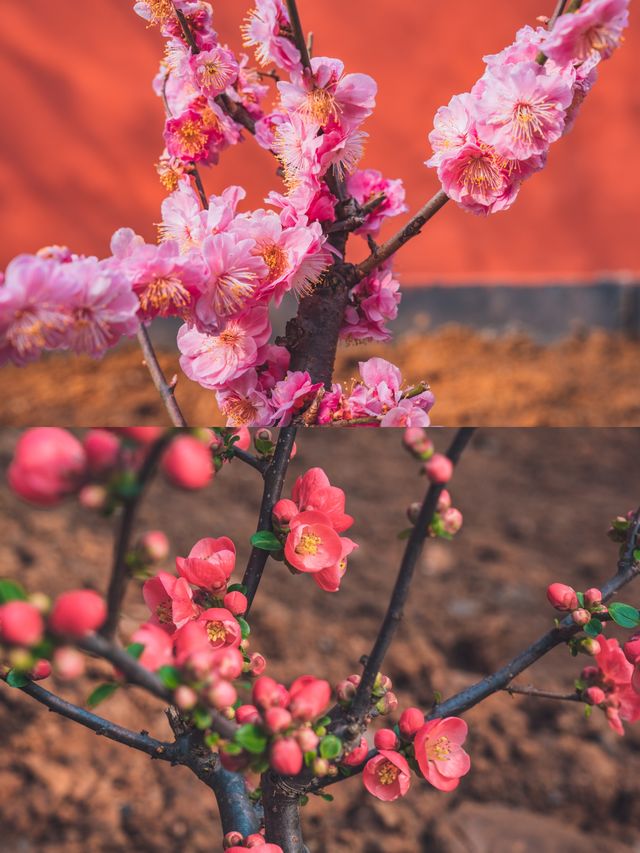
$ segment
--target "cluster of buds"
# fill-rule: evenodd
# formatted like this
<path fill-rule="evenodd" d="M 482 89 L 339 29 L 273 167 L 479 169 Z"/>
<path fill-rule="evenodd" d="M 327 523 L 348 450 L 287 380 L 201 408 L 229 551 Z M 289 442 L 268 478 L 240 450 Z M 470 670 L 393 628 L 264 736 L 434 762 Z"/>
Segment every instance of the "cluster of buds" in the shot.
<path fill-rule="evenodd" d="M 391 679 L 382 673 L 378 673 L 374 683 L 371 695 L 372 715 L 385 715 L 394 711 L 398 705 L 397 695 L 392 691 L 393 685 Z M 338 703 L 345 708 L 349 707 L 355 696 L 362 677 L 357 674 L 352 674 L 338 684 L 336 688 Z M 346 763 L 354 764 L 353 760 Z"/>
<path fill-rule="evenodd" d="M 632 509 L 623 516 L 621 515 L 613 519 L 607 532 L 608 538 L 622 546 L 626 544 L 632 522 L 635 514 Z"/>
<path fill-rule="evenodd" d="M 282 853 L 282 849 L 279 845 L 265 842 L 265 831 L 264 828 L 257 832 L 245 837 L 239 831 L 233 831 L 229 832 L 224 836 L 223 843 L 223 849 L 229 853 L 235 853 L 248 849 L 252 849 L 258 853 Z"/>
<path fill-rule="evenodd" d="M 597 637 L 601 632 L 602 624 L 599 617 L 604 617 L 609 613 L 606 606 L 602 604 L 602 592 L 597 588 L 590 588 L 583 593 L 577 592 L 570 586 L 560 583 L 552 583 L 547 589 L 547 598 L 550 604 L 559 612 L 570 613 L 573 623 L 587 632 L 588 637 L 572 638 L 568 644 L 573 654 L 580 652 L 593 656 L 599 654 L 601 647 Z"/>

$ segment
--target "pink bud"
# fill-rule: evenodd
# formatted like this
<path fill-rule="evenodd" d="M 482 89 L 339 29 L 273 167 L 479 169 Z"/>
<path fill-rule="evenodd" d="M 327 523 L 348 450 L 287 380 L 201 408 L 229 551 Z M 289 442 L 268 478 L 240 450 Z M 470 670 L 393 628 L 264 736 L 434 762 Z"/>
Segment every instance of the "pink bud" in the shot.
<path fill-rule="evenodd" d="M 253 687 L 252 696 L 254 704 L 263 710 L 272 707 L 286 707 L 289 703 L 289 694 L 285 687 L 268 676 L 263 676 L 257 679 Z"/>
<path fill-rule="evenodd" d="M 450 459 L 444 455 L 436 452 L 424 465 L 423 469 L 431 482 L 435 484 L 444 484 L 450 481 L 453 473 L 453 465 Z"/>
<path fill-rule="evenodd" d="M 245 595 L 239 591 L 234 591 L 226 594 L 223 600 L 223 606 L 233 614 L 236 615 L 242 615 L 246 612 L 248 605 L 248 601 Z"/>
<path fill-rule="evenodd" d="M 120 441 L 114 433 L 104 429 L 92 429 L 87 432 L 82 442 L 86 454 L 89 470 L 92 475 L 102 475 L 117 465 L 120 453 Z"/>
<path fill-rule="evenodd" d="M 315 750 L 319 742 L 319 737 L 310 727 L 304 727 L 297 730 L 295 737 L 304 753 L 311 752 Z"/>
<path fill-rule="evenodd" d="M 225 770 L 232 772 L 241 772 L 248 766 L 248 759 L 246 755 L 231 755 L 221 750 L 219 754 L 221 764 Z"/>
<path fill-rule="evenodd" d="M 170 549 L 170 544 L 168 538 L 164 532 L 160 530 L 152 530 L 144 533 L 140 538 L 138 546 L 144 559 L 151 563 L 160 563 L 168 557 Z"/>
<path fill-rule="evenodd" d="M 122 427 L 111 430 L 128 438 L 141 444 L 150 444 L 157 440 L 163 432 L 163 427 Z"/>
<path fill-rule="evenodd" d="M 452 503 L 451 496 L 447 489 L 443 489 L 440 494 L 436 508 L 436 512 L 443 513 L 451 507 Z"/>
<path fill-rule="evenodd" d="M 64 681 L 72 681 L 82 676 L 85 671 L 85 658 L 81 653 L 72 647 L 68 646 L 62 646 L 55 650 L 53 657 L 53 666 L 56 677 Z"/>
<path fill-rule="evenodd" d="M 188 711 L 192 710 L 197 705 L 198 699 L 196 692 L 190 687 L 186 685 L 181 685 L 176 688 L 174 695 L 174 700 L 176 704 L 181 710 Z"/>
<path fill-rule="evenodd" d="M 81 443 L 68 431 L 53 427 L 43 427 L 27 430 L 17 442 L 13 460 L 8 471 L 9 486 L 19 495 L 28 501 L 42 506 L 51 506 L 60 502 L 64 496 L 73 492 L 78 488 L 86 473 L 86 455 Z"/>
<path fill-rule="evenodd" d="M 250 672 L 255 676 L 259 676 L 263 673 L 266 668 L 266 660 L 263 655 L 258 653 L 254 653 L 250 655 Z"/>
<path fill-rule="evenodd" d="M 238 724 L 241 725 L 259 723 L 261 718 L 258 709 L 252 705 L 241 705 L 236 710 L 235 718 Z"/>
<path fill-rule="evenodd" d="M 295 719 L 301 721 L 310 721 L 321 714 L 328 705 L 331 697 L 331 688 L 328 682 L 311 676 L 301 676 L 293 682 L 290 688 L 290 697 L 289 710 Z"/>
<path fill-rule="evenodd" d="M 585 609 L 577 609 L 572 612 L 571 616 L 572 620 L 575 624 L 579 626 L 583 626 L 587 624 L 591 619 L 591 614 Z"/>
<path fill-rule="evenodd" d="M 369 751 L 368 745 L 366 739 L 362 737 L 359 745 L 352 750 L 347 756 L 343 758 L 341 763 L 350 766 L 359 766 L 366 758 Z"/>
<path fill-rule="evenodd" d="M 399 729 L 404 738 L 410 739 L 424 724 L 424 714 L 419 708 L 411 707 L 405 710 L 400 717 L 399 722 Z"/>
<path fill-rule="evenodd" d="M 589 704 L 594 705 L 600 705 L 605 699 L 605 693 L 599 686 L 593 686 L 588 688 L 585 692 L 585 697 Z"/>
<path fill-rule="evenodd" d="M 550 604 L 556 609 L 562 611 L 570 611 L 578 608 L 578 601 L 576 593 L 574 589 L 566 584 L 558 583 L 553 583 L 547 589 L 547 598 Z"/>
<path fill-rule="evenodd" d="M 357 687 L 360 684 L 361 680 L 361 676 L 358 674 L 352 674 L 347 677 L 347 681 L 348 681 L 353 684 Z"/>
<path fill-rule="evenodd" d="M 352 682 L 346 679 L 336 685 L 336 693 L 339 702 L 346 704 L 351 702 L 355 696 L 357 687 Z"/>
<path fill-rule="evenodd" d="M 292 720 L 292 716 L 287 709 L 275 707 L 267 710 L 264 715 L 264 718 L 267 729 L 271 732 L 275 734 L 283 731 L 290 727 Z"/>
<path fill-rule="evenodd" d="M 180 435 L 171 442 L 162 459 L 162 468 L 169 481 L 175 486 L 188 490 L 196 490 L 204 488 L 213 479 L 215 472 L 213 461 L 210 451 L 202 442 L 190 435 Z"/>
<path fill-rule="evenodd" d="M 463 517 L 461 512 L 456 508 L 450 507 L 441 514 L 441 520 L 444 531 L 451 536 L 455 535 L 461 529 L 463 522 Z"/>
<path fill-rule="evenodd" d="M 393 692 L 389 691 L 379 699 L 375 706 L 378 712 L 382 715 L 390 713 L 398 707 L 398 700 L 396 696 Z"/>
<path fill-rule="evenodd" d="M 245 848 L 255 848 L 259 846 L 264 849 L 265 845 L 265 840 L 263 836 L 259 833 L 255 833 L 248 836 L 245 840 Z"/>
<path fill-rule="evenodd" d="M 590 637 L 586 637 L 581 641 L 580 646 L 580 650 L 587 654 L 591 656 L 595 656 L 599 654 L 601 649 L 600 643 L 595 639 Z"/>
<path fill-rule="evenodd" d="M 219 710 L 225 709 L 232 706 L 235 702 L 237 698 L 237 693 L 235 688 L 229 681 L 220 680 L 208 688 L 206 693 L 208 701 L 213 707 Z"/>
<path fill-rule="evenodd" d="M 640 657 L 640 632 L 635 632 L 624 645 L 623 648 L 624 653 L 627 659 L 631 664 L 635 664 Z"/>
<path fill-rule="evenodd" d="M 275 741 L 272 745 L 270 755 L 270 765 L 276 772 L 282 775 L 291 776 L 297 775 L 301 771 L 303 764 L 303 754 L 297 741 L 291 737 L 287 737 Z"/>
<path fill-rule="evenodd" d="M 107 488 L 98 484 L 87 484 L 81 488 L 78 494 L 78 500 L 81 506 L 87 509 L 94 510 L 101 510 L 106 506 L 108 495 Z"/>
<path fill-rule="evenodd" d="M 272 518 L 275 528 L 282 530 L 288 528 L 292 519 L 301 512 L 296 503 L 288 499 L 280 499 L 275 505 L 272 512 Z"/>
<path fill-rule="evenodd" d="M 330 767 L 329 761 L 320 757 L 317 757 L 313 762 L 313 772 L 315 776 L 322 777 L 326 776 L 329 771 Z"/>
<path fill-rule="evenodd" d="M 36 681 L 46 679 L 51 675 L 52 669 L 51 663 L 47 660 L 40 658 L 31 670 L 29 674 L 32 679 Z"/>
<path fill-rule="evenodd" d="M 376 732 L 374 738 L 374 745 L 379 750 L 393 750 L 396 748 L 398 740 L 394 731 L 384 727 Z"/>
<path fill-rule="evenodd" d="M 52 631 L 57 634 L 80 638 L 95 631 L 103 625 L 107 614 L 105 603 L 101 596 L 90 590 L 75 590 L 61 594 L 54 603 L 49 620 L 49 625 Z"/>
<path fill-rule="evenodd" d="M 591 608 L 595 605 L 602 603 L 602 592 L 597 588 L 591 588 L 586 590 L 584 594 L 584 600 L 586 608 Z"/>
<path fill-rule="evenodd" d="M 12 601 L 0 606 L 0 639 L 9 644 L 29 647 L 35 645 L 42 639 L 44 631 L 44 624 L 41 613 L 34 605 L 24 601 Z"/>
<path fill-rule="evenodd" d="M 581 679 L 585 681 L 589 681 L 594 679 L 598 677 L 599 673 L 598 667 L 592 666 L 584 667 L 581 673 Z"/>
<path fill-rule="evenodd" d="M 233 431 L 238 436 L 238 440 L 235 444 L 238 448 L 244 450 L 248 450 L 251 445 L 252 438 L 250 430 L 246 427 L 240 427 Z"/>
<path fill-rule="evenodd" d="M 236 845 L 242 846 L 243 838 L 242 834 L 236 831 L 232 831 L 225 834 L 223 841 L 223 846 L 225 850 Z"/>
<path fill-rule="evenodd" d="M 413 428 L 410 427 L 405 430 L 403 437 L 403 443 L 408 450 L 423 461 L 428 460 L 433 454 L 434 448 L 433 444 L 423 429 L 415 427 Z"/>

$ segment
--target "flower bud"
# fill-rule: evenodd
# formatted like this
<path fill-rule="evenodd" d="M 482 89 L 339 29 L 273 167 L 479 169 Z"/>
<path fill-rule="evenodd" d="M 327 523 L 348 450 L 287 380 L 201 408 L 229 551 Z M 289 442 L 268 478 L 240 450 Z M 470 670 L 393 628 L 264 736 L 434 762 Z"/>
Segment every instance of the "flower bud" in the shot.
<path fill-rule="evenodd" d="M 596 686 L 591 686 L 585 691 L 584 696 L 587 702 L 591 705 L 600 705 L 605 699 L 605 693 L 600 687 Z"/>
<path fill-rule="evenodd" d="M 248 607 L 248 601 L 246 596 L 240 591 L 233 591 L 225 594 L 223 601 L 223 606 L 233 614 L 237 616 L 243 615 L 246 611 Z"/>
<path fill-rule="evenodd" d="M 32 680 L 36 681 L 46 679 L 51 675 L 52 669 L 51 663 L 47 660 L 41 659 L 36 662 L 29 673 Z"/>
<path fill-rule="evenodd" d="M 443 513 L 451 507 L 452 503 L 451 496 L 447 489 L 443 489 L 440 494 L 436 508 L 436 512 Z"/>
<path fill-rule="evenodd" d="M 598 677 L 599 673 L 598 667 L 592 666 L 584 667 L 581 673 L 581 679 L 585 681 L 589 681 L 594 679 Z"/>
<path fill-rule="evenodd" d="M 434 484 L 444 484 L 450 481 L 453 473 L 453 464 L 449 458 L 443 454 L 436 453 L 424 464 L 423 469 L 430 481 Z"/>
<path fill-rule="evenodd" d="M 62 646 L 55 650 L 53 657 L 53 667 L 55 676 L 59 679 L 65 681 L 72 681 L 82 676 L 85 671 L 85 659 L 83 655 L 73 647 L 67 646 Z"/>
<path fill-rule="evenodd" d="M 186 685 L 179 685 L 175 691 L 174 696 L 174 701 L 179 708 L 184 711 L 189 711 L 196 707 L 198 700 L 196 692 L 190 687 Z"/>
<path fill-rule="evenodd" d="M 225 850 L 235 845 L 242 846 L 243 841 L 243 837 L 241 833 L 236 831 L 232 831 L 225 834 L 223 841 L 223 847 Z"/>
<path fill-rule="evenodd" d="M 297 730 L 295 734 L 296 739 L 301 748 L 304 753 L 314 751 L 319 743 L 319 737 L 310 727 L 304 727 Z"/>
<path fill-rule="evenodd" d="M 207 699 L 211 706 L 220 710 L 225 709 L 233 705 L 237 698 L 237 693 L 235 687 L 229 682 L 224 680 L 220 680 L 209 687 L 206 692 Z"/>
<path fill-rule="evenodd" d="M 13 491 L 26 500 L 37 505 L 52 506 L 60 502 L 66 495 L 76 491 L 86 474 L 87 461 L 85 451 L 78 439 L 66 430 L 54 427 L 40 427 L 25 431 L 17 442 L 12 463 L 8 471 L 8 482 Z"/>
<path fill-rule="evenodd" d="M 162 562 L 168 557 L 170 549 L 170 544 L 165 532 L 158 530 L 152 530 L 145 533 L 141 536 L 138 545 L 138 549 L 144 561 L 153 564 Z"/>
<path fill-rule="evenodd" d="M 591 656 L 595 656 L 599 654 L 601 650 L 600 644 L 595 638 L 587 637 L 580 641 L 580 650 L 586 654 Z"/>
<path fill-rule="evenodd" d="M 173 485 L 186 490 L 198 490 L 207 486 L 214 476 L 215 471 L 211 454 L 207 446 L 197 439 L 189 435 L 180 435 L 172 441 L 162 458 L 162 468 L 167 478 Z"/>
<path fill-rule="evenodd" d="M 376 732 L 374 738 L 374 745 L 379 750 L 395 750 L 398 742 L 397 737 L 394 731 L 384 727 Z"/>
<path fill-rule="evenodd" d="M 584 596 L 585 607 L 591 608 L 595 605 L 601 604 L 602 600 L 602 592 L 597 588 L 591 588 L 585 591 Z"/>
<path fill-rule="evenodd" d="M 144 445 L 151 444 L 159 438 L 163 432 L 163 427 L 148 426 L 150 427 L 125 427 L 115 428 L 113 431 L 120 435 L 122 435 L 131 440 Z"/>
<path fill-rule="evenodd" d="M 273 441 L 273 436 L 271 430 L 265 428 L 261 428 L 256 431 L 256 440 L 261 441 Z"/>
<path fill-rule="evenodd" d="M 341 763 L 350 766 L 357 766 L 363 762 L 367 756 L 369 751 L 368 745 L 366 739 L 362 737 L 358 746 L 355 747 L 347 756 L 342 759 Z"/>
<path fill-rule="evenodd" d="M 398 707 L 398 700 L 396 696 L 393 692 L 389 691 L 379 699 L 375 706 L 377 711 L 382 715 L 390 713 Z"/>
<path fill-rule="evenodd" d="M 278 530 L 283 531 L 288 530 L 291 520 L 300 514 L 297 504 L 288 499 L 280 499 L 275 505 L 272 512 L 272 519 L 274 527 Z"/>
<path fill-rule="evenodd" d="M 421 506 L 421 502 L 412 502 L 407 509 L 407 517 L 410 523 L 414 525 L 416 524 L 420 513 Z"/>
<path fill-rule="evenodd" d="M 82 442 L 86 455 L 89 470 L 92 475 L 98 476 L 106 473 L 116 466 L 120 455 L 120 440 L 113 432 L 103 429 L 91 429 L 85 435 Z"/>
<path fill-rule="evenodd" d="M 449 507 L 440 516 L 443 531 L 452 536 L 459 532 L 463 523 L 463 517 L 461 512 L 455 507 Z"/>
<path fill-rule="evenodd" d="M 254 653 L 250 655 L 250 672 L 255 676 L 259 676 L 265 671 L 266 667 L 266 660 L 263 655 L 258 653 Z"/>
<path fill-rule="evenodd" d="M 343 704 L 349 704 L 355 696 L 357 687 L 350 681 L 346 679 L 336 685 L 336 692 L 338 701 Z"/>
<path fill-rule="evenodd" d="M 352 674 L 347 677 L 347 681 L 348 681 L 358 687 L 361 681 L 361 676 L 358 674 Z"/>
<path fill-rule="evenodd" d="M 399 729 L 403 737 L 410 739 L 424 724 L 424 714 L 419 708 L 411 707 L 405 710 L 400 717 L 399 722 Z"/>
<path fill-rule="evenodd" d="M 265 844 L 264 836 L 259 833 L 255 833 L 248 836 L 245 840 L 245 848 L 255 848 L 259 846 L 264 848 Z"/>
<path fill-rule="evenodd" d="M 588 623 L 591 619 L 591 615 L 588 610 L 580 608 L 573 611 L 571 615 L 572 621 L 577 625 L 582 627 Z"/>
<path fill-rule="evenodd" d="M 291 737 L 287 737 L 275 741 L 272 745 L 270 753 L 270 766 L 278 773 L 289 776 L 297 775 L 301 771 L 303 764 L 303 754 L 297 741 Z"/>
<path fill-rule="evenodd" d="M 266 727 L 271 733 L 275 734 L 283 731 L 290 727 L 292 722 L 292 716 L 290 712 L 283 708 L 274 707 L 276 708 L 269 708 L 264 714 L 264 719 Z"/>
<path fill-rule="evenodd" d="M 409 427 L 404 431 L 403 438 L 403 442 L 406 448 L 421 461 L 427 461 L 433 454 L 434 446 L 423 429 L 418 427 Z"/>
<path fill-rule="evenodd" d="M 571 611 L 579 607 L 577 596 L 575 590 L 570 586 L 560 583 L 553 583 L 547 589 L 547 598 L 550 604 L 556 609 L 562 611 Z"/>
<path fill-rule="evenodd" d="M 245 754 L 237 755 L 231 755 L 221 750 L 219 753 L 220 763 L 224 769 L 234 773 L 241 772 L 247 767 L 249 760 Z"/>
<path fill-rule="evenodd" d="M 24 647 L 15 647 L 10 650 L 7 659 L 11 667 L 22 672 L 27 672 L 33 668 L 36 665 L 37 661 L 32 653 Z"/>
<path fill-rule="evenodd" d="M 290 698 L 289 709 L 293 717 L 299 721 L 310 721 L 321 714 L 329 704 L 331 696 L 331 688 L 328 682 L 311 676 L 301 676 L 293 682 L 289 690 Z"/>
<path fill-rule="evenodd" d="M 54 633 L 61 635 L 79 638 L 83 637 L 95 631 L 103 625 L 107 614 L 105 603 L 101 596 L 91 590 L 74 590 L 61 594 L 55 601 L 49 619 L 49 626 Z"/>
<path fill-rule="evenodd" d="M 107 490 L 104 486 L 97 484 L 87 484 L 80 489 L 78 493 L 78 501 L 85 509 L 94 510 L 101 510 L 106 507 L 108 499 L 108 494 Z"/>
<path fill-rule="evenodd" d="M 264 710 L 270 707 L 286 707 L 289 703 L 289 694 L 285 687 L 268 676 L 262 676 L 256 680 L 253 687 L 252 696 L 254 704 L 260 709 Z"/>
<path fill-rule="evenodd" d="M 44 623 L 40 611 L 31 603 L 24 601 L 10 601 L 0 607 L 0 639 L 8 644 L 13 645 L 30 647 L 38 643 L 42 639 L 44 631 Z"/>
<path fill-rule="evenodd" d="M 640 657 L 640 632 L 635 632 L 623 646 L 623 650 L 626 658 L 631 664 L 635 664 Z"/>
<path fill-rule="evenodd" d="M 236 707 L 235 718 L 239 725 L 252 724 L 259 723 L 261 719 L 258 709 L 252 705 L 242 705 L 237 708 Z"/>
<path fill-rule="evenodd" d="M 329 770 L 330 766 L 329 761 L 323 758 L 319 757 L 313 760 L 313 772 L 315 776 L 322 777 L 326 776 Z"/>

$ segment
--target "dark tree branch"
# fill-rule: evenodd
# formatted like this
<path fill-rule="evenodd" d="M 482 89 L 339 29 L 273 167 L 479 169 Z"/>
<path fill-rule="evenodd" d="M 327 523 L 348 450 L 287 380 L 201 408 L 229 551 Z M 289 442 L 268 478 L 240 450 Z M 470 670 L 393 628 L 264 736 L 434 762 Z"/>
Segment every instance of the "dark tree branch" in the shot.
<path fill-rule="evenodd" d="M 175 384 L 168 384 L 160 366 L 148 332 L 145 326 L 140 324 L 137 334 L 137 338 L 144 356 L 144 362 L 148 369 L 154 384 L 160 395 L 173 425 L 179 427 L 186 427 L 187 423 L 174 397 Z"/>
<path fill-rule="evenodd" d="M 564 694 L 536 688 L 532 686 L 509 685 L 501 689 L 511 695 L 521 695 L 565 701 L 584 702 L 584 699 L 576 692 L 568 694 Z"/>
<path fill-rule="evenodd" d="M 286 0 L 286 4 L 293 33 L 294 42 L 300 53 L 303 67 L 311 73 L 311 65 L 309 53 L 297 7 L 296 0 Z"/>
<path fill-rule="evenodd" d="M 296 427 L 290 426 L 280 429 L 274 455 L 264 473 L 264 486 L 257 530 L 272 530 L 272 511 L 274 506 L 280 498 L 296 434 Z M 270 552 L 257 548 L 253 548 L 250 555 L 242 581 L 247 588 L 247 597 L 249 604 L 248 613 L 251 606 L 261 579 L 268 557 Z"/>
<path fill-rule="evenodd" d="M 284 853 L 304 853 L 305 849 L 302 836 L 299 808 L 299 794 L 293 789 L 289 791 L 283 783 L 281 779 L 268 770 L 262 777 L 262 789 L 266 838 L 266 842 L 280 845 Z"/>
<path fill-rule="evenodd" d="M 428 490 L 406 546 L 388 608 L 372 650 L 368 658 L 353 701 L 348 713 L 351 723 L 355 722 L 360 728 L 371 707 L 371 695 L 376 678 L 388 649 L 403 616 L 403 610 L 408 597 L 415 569 L 428 533 L 428 528 L 433 518 L 444 484 L 431 484 Z M 447 452 L 449 459 L 456 465 L 474 433 L 474 428 L 461 428 L 456 434 L 452 443 Z"/>
<path fill-rule="evenodd" d="M 235 446 L 233 446 L 232 450 L 234 457 L 258 471 L 264 476 L 266 469 L 268 468 L 269 462 L 259 458 Z"/>
<path fill-rule="evenodd" d="M 136 491 L 131 497 L 124 499 L 115 546 L 113 564 L 107 596 L 107 618 L 99 633 L 112 640 L 117 629 L 121 609 L 130 575 L 130 571 L 126 561 L 136 515 L 145 489 L 156 470 L 157 464 L 163 451 L 173 436 L 172 431 L 167 431 L 151 445 L 136 478 Z"/>

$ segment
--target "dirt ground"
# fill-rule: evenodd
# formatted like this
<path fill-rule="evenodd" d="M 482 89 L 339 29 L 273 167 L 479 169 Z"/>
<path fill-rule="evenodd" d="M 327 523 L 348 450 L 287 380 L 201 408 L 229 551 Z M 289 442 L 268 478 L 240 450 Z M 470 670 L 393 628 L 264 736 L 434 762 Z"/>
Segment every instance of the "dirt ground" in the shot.
<path fill-rule="evenodd" d="M 584 588 L 603 582 L 615 570 L 616 548 L 604 535 L 611 517 L 639 504 L 640 432 L 633 430 L 479 430 L 450 489 L 466 520 L 457 541 L 428 543 L 403 624 L 385 666 L 403 702 L 429 707 L 437 690 L 446 696 L 493 670 L 551 625 L 553 616 L 543 594 L 547 584 L 557 579 Z M 389 805 L 369 797 L 355 778 L 334 787 L 335 805 L 314 798 L 302 815 L 310 853 L 406 853 L 413 850 L 434 853 L 587 853 L 604 850 L 625 853 L 640 850 L 640 724 L 623 739 L 610 732 L 600 712 L 585 721 L 580 706 L 499 694 L 468 713 L 472 770 L 455 794 L 443 794 L 414 778 L 408 797 Z M 184 768 L 173 768 L 106 741 L 49 713 L 22 694 L 0 685 L 0 849 L 5 853 L 110 853 L 116 851 L 209 853 L 219 848 L 219 830 L 210 793 Z M 369 648 L 403 549 L 395 534 L 405 526 L 404 510 L 424 489 L 415 463 L 401 450 L 397 431 L 303 432 L 286 488 L 300 471 L 320 463 L 348 495 L 347 508 L 357 520 L 350 534 L 360 544 L 338 595 L 324 594 L 306 577 L 291 578 L 278 563 L 269 562 L 252 621 L 253 648 L 268 654 L 271 675 L 286 680 L 304 671 L 336 681 L 357 668 L 357 661 Z M 73 584 L 105 587 L 110 557 L 110 521 L 92 515 L 71 501 L 56 510 L 38 510 L 20 503 L 5 487 L 0 483 L 0 574 L 18 578 L 30 589 L 54 593 Z M 197 494 L 177 493 L 160 480 L 152 484 L 138 528 L 165 527 L 175 554 L 183 554 L 201 536 L 228 534 L 237 542 L 240 568 L 244 565 L 259 500 L 258 474 L 237 462 L 225 468 L 207 490 Z M 170 737 L 161 705 L 134 690 L 120 691 L 100 707 L 101 714 L 132 728 L 146 728 L 160 738 Z M 586 659 L 577 662 L 561 647 L 519 679 L 547 689 L 568 690 Z M 138 588 L 130 590 L 123 627 L 125 636 L 145 614 Z M 17 432 L 0 431 L 0 469 L 5 470 Z M 88 683 L 55 689 L 82 703 L 90 688 Z M 437 446 L 445 448 L 452 432 L 436 433 Z M 638 604 L 640 591 L 630 588 L 625 600 Z"/>
<path fill-rule="evenodd" d="M 346 347 L 339 350 L 336 378 L 345 381 L 357 375 L 357 362 L 377 354 L 401 366 L 407 383 L 427 379 L 437 396 L 432 420 L 439 425 L 564 426 L 628 426 L 640 424 L 640 394 L 637 381 L 640 343 L 598 330 L 551 345 L 539 345 L 523 335 L 492 337 L 451 325 L 428 336 L 405 336 L 392 345 Z M 0 425 L 118 425 L 166 423 L 166 415 L 137 350 L 134 346 L 116 350 L 99 363 L 90 359 L 53 355 L 25 368 L 4 367 L 0 372 Z M 166 376 L 178 375 L 177 398 L 190 425 L 223 424 L 212 394 L 186 378 L 181 372 L 175 351 L 159 353 Z"/>

